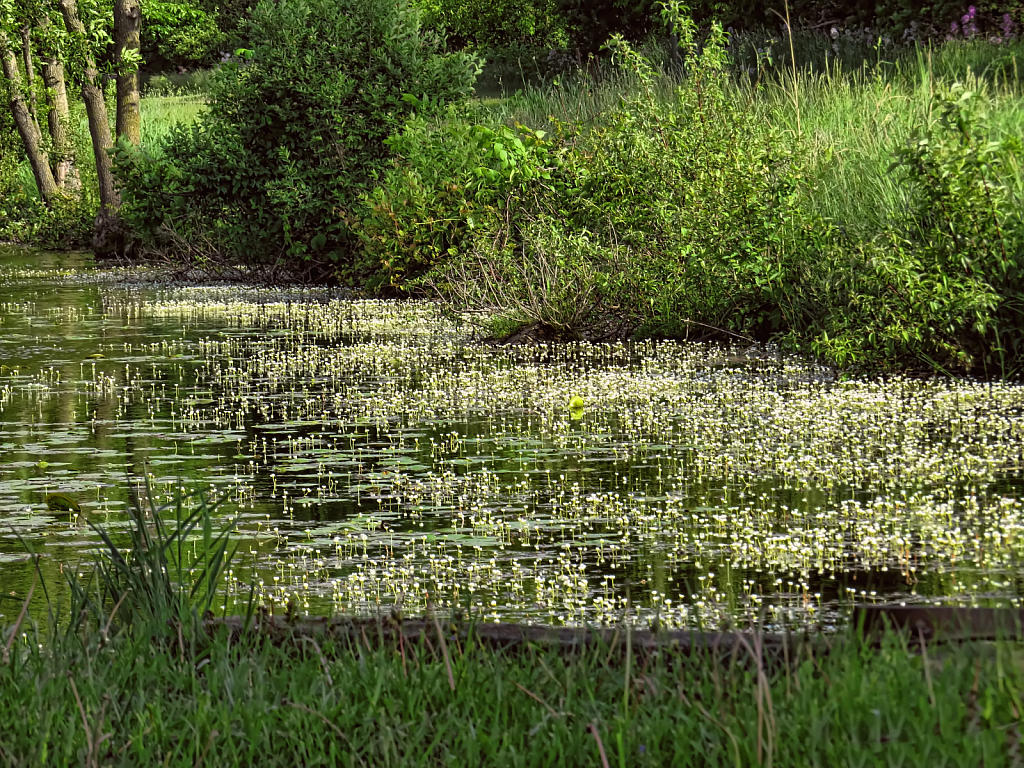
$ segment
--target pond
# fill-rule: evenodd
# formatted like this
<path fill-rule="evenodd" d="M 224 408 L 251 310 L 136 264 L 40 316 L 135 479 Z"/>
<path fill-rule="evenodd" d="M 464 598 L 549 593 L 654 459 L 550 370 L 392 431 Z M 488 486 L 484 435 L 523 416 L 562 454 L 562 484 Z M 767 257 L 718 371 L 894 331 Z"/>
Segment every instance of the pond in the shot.
<path fill-rule="evenodd" d="M 749 349 L 668 342 L 502 346 L 480 344 L 471 323 L 449 319 L 432 303 L 355 300 L 329 290 L 164 285 L 115 270 L 95 270 L 87 257 L 0 247 L 0 568 L 1 614 L 19 606 L 34 574 L 25 547 L 35 550 L 51 600 L 66 600 L 68 575 L 90 559 L 99 539 L 88 522 L 123 532 L 132 486 L 164 504 L 180 483 L 219 498 L 224 524 L 237 516 L 239 548 L 224 601 L 246 600 L 253 585 L 260 600 L 319 614 L 378 614 L 398 605 L 406 615 L 466 608 L 487 619 L 570 625 L 658 620 L 665 626 L 781 625 L 833 630 L 846 620 L 851 603 L 889 601 L 1019 605 L 1024 589 L 1024 387 L 1010 384 L 902 377 L 845 380 L 830 369 L 767 347 Z M 45 498 L 56 491 L 78 499 L 82 514 L 50 512 Z"/>

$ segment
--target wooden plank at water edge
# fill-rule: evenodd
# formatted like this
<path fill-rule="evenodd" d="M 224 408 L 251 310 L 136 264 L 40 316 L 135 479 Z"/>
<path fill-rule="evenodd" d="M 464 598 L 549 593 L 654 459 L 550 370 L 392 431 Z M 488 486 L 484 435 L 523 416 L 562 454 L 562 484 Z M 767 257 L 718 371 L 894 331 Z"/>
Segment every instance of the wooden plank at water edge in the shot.
<path fill-rule="evenodd" d="M 883 632 L 895 629 L 908 632 L 912 640 L 939 641 L 1013 639 L 1024 639 L 1024 610 L 1008 608 L 980 608 L 922 605 L 859 605 L 854 608 L 852 626 L 861 628 L 865 636 L 879 640 Z"/>

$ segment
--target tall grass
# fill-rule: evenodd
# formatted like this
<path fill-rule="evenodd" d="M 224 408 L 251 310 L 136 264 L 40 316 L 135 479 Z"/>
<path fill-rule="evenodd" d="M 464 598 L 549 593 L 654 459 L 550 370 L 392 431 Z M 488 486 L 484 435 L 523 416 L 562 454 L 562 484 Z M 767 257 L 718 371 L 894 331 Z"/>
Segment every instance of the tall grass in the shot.
<path fill-rule="evenodd" d="M 189 125 L 206 110 L 206 98 L 201 94 L 144 97 L 141 106 L 141 130 L 143 146 L 154 149 L 158 148 L 161 141 L 176 125 Z M 75 104 L 71 114 L 76 126 L 76 158 L 80 168 L 84 169 L 87 183 L 94 180 L 95 172 L 91 165 L 92 158 L 87 118 L 81 104 Z M 15 174 L 14 187 L 33 198 L 39 197 L 35 181 L 29 163 L 25 160 L 18 165 Z M 111 104 L 109 115 L 113 121 L 114 111 Z"/>
<path fill-rule="evenodd" d="M 191 125 L 207 108 L 206 98 L 202 93 L 170 96 L 147 96 L 143 98 L 141 110 L 142 119 L 141 126 L 143 146 L 148 150 L 157 151 L 163 139 L 174 127 Z"/>
<path fill-rule="evenodd" d="M 813 200 L 817 212 L 864 235 L 882 231 L 888 221 L 907 206 L 908 192 L 889 171 L 895 149 L 906 142 L 914 127 L 932 120 L 936 93 L 957 81 L 984 95 L 989 108 L 988 121 L 994 141 L 1007 136 L 1024 136 L 1024 110 L 1020 107 L 1024 81 L 1000 79 L 991 69 L 988 77 L 981 77 L 973 67 L 983 62 L 958 45 L 946 47 L 959 50 L 956 55 L 933 56 L 920 49 L 914 58 L 901 59 L 886 75 L 879 71 L 799 73 L 795 80 L 784 75 L 761 86 L 757 98 L 768 120 L 796 133 L 796 114 L 791 94 L 799 92 L 803 133 L 800 138 L 811 177 L 817 182 Z"/>
<path fill-rule="evenodd" d="M 70 606 L 52 604 L 44 586 L 47 630 L 55 633 L 62 628 L 63 637 L 99 632 L 106 640 L 112 633 L 154 638 L 170 633 L 194 638 L 200 632 L 201 621 L 213 615 L 219 599 L 224 595 L 223 580 L 237 549 L 231 538 L 236 526 L 234 519 L 218 531 L 213 530 L 218 503 L 209 501 L 201 491 L 187 491 L 180 485 L 169 503 L 154 505 L 147 480 L 142 498 L 133 487 L 128 530 L 114 532 L 87 522 L 100 537 L 101 545 L 90 568 L 67 570 Z M 31 542 L 22 541 L 33 558 Z M 59 645 L 59 638 L 55 635 L 49 639 Z"/>
<path fill-rule="evenodd" d="M 69 580 L 79 615 L 89 611 L 96 621 L 123 605 L 118 624 L 125 629 L 142 629 L 149 634 L 170 623 L 194 632 L 203 618 L 212 612 L 223 577 L 237 549 L 230 540 L 234 522 L 216 534 L 213 530 L 213 514 L 217 503 L 209 503 L 201 492 L 186 493 L 180 485 L 172 502 L 158 507 L 152 501 L 147 479 L 146 504 L 137 497 L 129 509 L 131 521 L 127 546 L 120 545 L 107 530 L 94 526 L 104 546 L 87 582 L 76 577 Z"/>
<path fill-rule="evenodd" d="M 931 49 L 914 48 L 875 66 L 847 67 L 835 60 L 812 67 L 798 49 L 796 77 L 788 70 L 788 59 L 775 59 L 772 68 L 752 74 L 736 70 L 730 97 L 752 103 L 761 113 L 765 122 L 791 134 L 802 152 L 808 174 L 814 185 L 813 210 L 861 236 L 882 232 L 894 213 L 905 210 L 909 192 L 889 171 L 897 147 L 905 143 L 914 127 L 930 119 L 937 91 L 958 81 L 984 94 L 989 105 L 988 122 L 995 138 L 1024 135 L 1024 109 L 1020 108 L 1024 87 L 1024 42 L 995 45 L 983 42 L 958 42 Z M 598 125 L 638 86 L 634 76 L 604 68 L 598 76 L 576 75 L 552 84 L 528 86 L 502 100 L 489 100 L 481 105 L 491 119 L 511 124 L 516 122 L 550 131 L 560 122 L 579 126 Z M 665 66 L 656 82 L 655 97 L 670 101 L 683 73 Z M 797 102 L 801 128 L 798 138 Z"/>

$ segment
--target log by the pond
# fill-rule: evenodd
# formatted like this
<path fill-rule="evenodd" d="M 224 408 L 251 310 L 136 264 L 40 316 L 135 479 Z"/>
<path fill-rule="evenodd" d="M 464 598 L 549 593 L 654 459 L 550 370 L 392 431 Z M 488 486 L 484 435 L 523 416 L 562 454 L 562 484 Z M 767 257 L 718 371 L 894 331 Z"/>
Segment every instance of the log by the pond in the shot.
<path fill-rule="evenodd" d="M 852 619 L 853 626 L 859 628 L 866 637 L 876 640 L 880 639 L 882 633 L 896 630 L 907 633 L 912 641 L 941 642 L 977 640 L 1024 639 L 1024 611 L 1010 608 L 982 608 L 924 605 L 862 605 L 855 607 Z"/>
<path fill-rule="evenodd" d="M 627 636 L 626 627 L 608 628 L 557 627 L 506 623 L 475 623 L 442 619 L 343 618 L 329 618 L 270 616 L 263 614 L 248 623 L 241 617 L 209 618 L 205 624 L 210 633 L 227 629 L 235 638 L 251 632 L 275 644 L 302 642 L 302 638 L 329 639 L 344 646 L 378 647 L 382 645 L 396 647 L 404 643 L 437 645 L 441 635 L 446 643 L 474 643 L 488 650 L 516 653 L 525 651 L 532 647 L 550 649 L 568 655 L 601 649 L 613 656 L 625 654 L 628 643 L 633 653 L 645 654 L 657 651 L 675 655 L 730 655 L 737 651 L 776 660 L 794 654 L 808 642 L 824 647 L 823 638 L 801 634 L 756 633 L 752 631 L 707 631 L 630 629 Z"/>
<path fill-rule="evenodd" d="M 741 631 L 710 631 L 629 629 L 623 627 L 603 628 L 559 627 L 505 623 L 476 623 L 446 619 L 396 619 L 385 616 L 377 618 L 274 616 L 261 611 L 248 622 L 242 617 L 207 618 L 206 627 L 211 634 L 225 630 L 234 636 L 255 635 L 275 644 L 301 643 L 303 638 L 332 640 L 343 647 L 398 647 L 404 644 L 436 645 L 442 641 L 463 644 L 471 642 L 489 650 L 513 653 L 523 652 L 532 647 L 545 648 L 569 655 L 602 648 L 612 657 L 624 654 L 628 645 L 634 653 L 646 654 L 656 652 L 685 656 L 696 655 L 723 656 L 741 652 L 769 660 L 792 658 L 809 644 L 815 652 L 827 652 L 832 644 L 829 636 Z M 1024 610 L 941 606 L 860 605 L 854 608 L 851 625 L 876 644 L 885 633 L 902 632 L 912 644 L 921 643 L 1024 639 Z"/>

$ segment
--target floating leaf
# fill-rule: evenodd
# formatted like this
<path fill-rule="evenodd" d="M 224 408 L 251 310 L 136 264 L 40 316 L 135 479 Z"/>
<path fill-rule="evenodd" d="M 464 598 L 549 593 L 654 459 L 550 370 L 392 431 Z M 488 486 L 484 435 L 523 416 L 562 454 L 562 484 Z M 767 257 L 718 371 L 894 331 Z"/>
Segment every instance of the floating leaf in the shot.
<path fill-rule="evenodd" d="M 94 354 L 87 355 L 85 359 L 89 360 L 93 360 L 104 359 L 106 356 L 101 353 L 92 353 Z"/>

